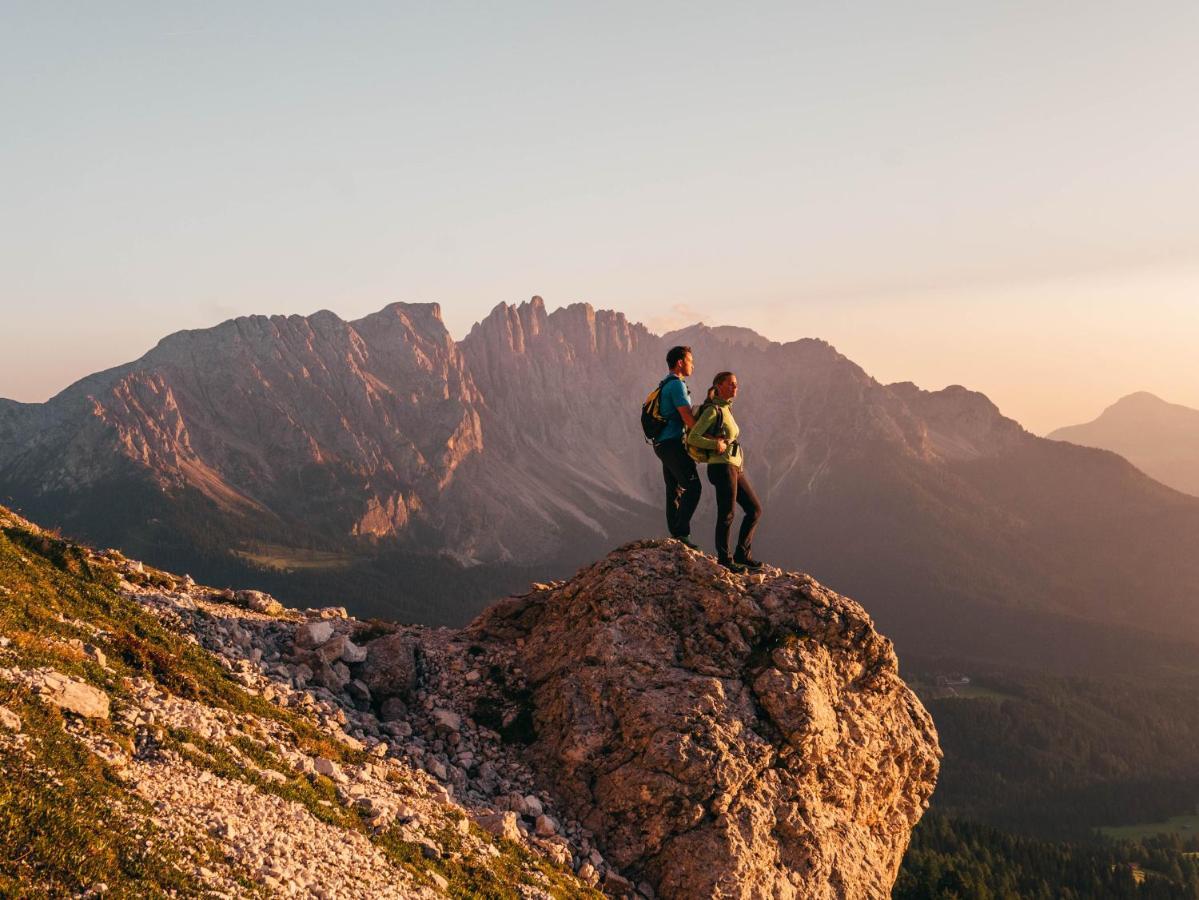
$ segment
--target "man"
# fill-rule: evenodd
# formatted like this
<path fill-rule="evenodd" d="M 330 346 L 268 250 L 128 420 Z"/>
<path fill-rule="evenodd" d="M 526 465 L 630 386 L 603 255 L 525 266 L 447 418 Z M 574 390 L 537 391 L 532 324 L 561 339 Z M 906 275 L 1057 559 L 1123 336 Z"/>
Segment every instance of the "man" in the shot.
<path fill-rule="evenodd" d="M 693 373 L 694 366 L 691 348 L 686 346 L 675 346 L 667 353 L 666 361 L 670 374 L 660 391 L 659 410 L 667 422 L 654 444 L 654 450 L 662 463 L 666 494 L 666 516 L 670 535 L 694 550 L 700 548 L 690 540 L 690 522 L 701 496 L 701 484 L 695 463 L 687 452 L 683 442 L 684 432 L 695 424 L 688 387 L 683 379 Z"/>

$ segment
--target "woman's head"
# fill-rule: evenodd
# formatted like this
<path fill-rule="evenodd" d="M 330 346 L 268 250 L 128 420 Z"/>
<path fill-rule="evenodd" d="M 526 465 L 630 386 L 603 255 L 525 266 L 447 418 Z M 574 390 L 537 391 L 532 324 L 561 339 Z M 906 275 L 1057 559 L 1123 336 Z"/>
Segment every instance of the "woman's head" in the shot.
<path fill-rule="evenodd" d="M 738 384 L 736 374 L 726 371 L 717 373 L 708 392 L 708 399 L 732 400 L 736 395 L 738 390 Z"/>

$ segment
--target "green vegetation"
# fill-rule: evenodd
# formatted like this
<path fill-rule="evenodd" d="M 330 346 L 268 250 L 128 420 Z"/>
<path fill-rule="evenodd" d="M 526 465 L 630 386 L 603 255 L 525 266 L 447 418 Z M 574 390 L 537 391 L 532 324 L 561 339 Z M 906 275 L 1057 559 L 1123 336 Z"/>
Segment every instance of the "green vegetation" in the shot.
<path fill-rule="evenodd" d="M 356 562 L 356 557 L 344 552 L 288 547 L 272 544 L 259 544 L 250 549 L 232 551 L 233 555 L 262 568 L 288 572 L 307 569 L 342 569 Z"/>
<path fill-rule="evenodd" d="M 0 583 L 8 592 L 0 597 L 0 632 L 11 637 L 19 651 L 23 665 L 47 665 L 101 687 L 115 699 L 127 696 L 123 677 L 146 677 L 176 696 L 240 714 L 246 713 L 278 722 L 292 731 L 299 748 L 343 762 L 361 762 L 362 755 L 329 738 L 308 720 L 248 692 L 213 656 L 116 592 L 117 578 L 113 565 L 90 560 L 85 549 L 49 535 L 37 534 L 18 528 L 0 529 Z M 106 653 L 111 673 L 66 644 L 71 638 L 93 643 Z M 145 578 L 174 582 L 167 574 L 148 569 Z"/>
<path fill-rule="evenodd" d="M 147 823 L 151 810 L 123 789 L 112 770 L 66 733 L 57 710 L 23 699 L 23 692 L 0 682 L 0 703 L 21 717 L 26 750 L 9 741 L 0 742 L 0 880 L 0 896 L 8 898 L 37 898 L 75 895 L 104 882 L 115 896 L 166 897 L 169 890 L 179 897 L 200 896 L 186 874 L 182 853 L 162 840 Z"/>
<path fill-rule="evenodd" d="M 986 822 L 1015 832 L 1053 839 L 1091 840 L 1095 828 L 1161 821 L 1196 809 L 1199 790 L 1199 678 L 1189 674 L 1170 677 L 1071 678 L 991 672 L 980 681 L 1005 698 L 929 698 L 924 700 L 937 726 L 945 756 L 933 807 L 946 815 Z"/>
<path fill-rule="evenodd" d="M 494 855 L 466 858 L 461 834 L 448 824 L 436 837 L 436 854 L 403 841 L 396 830 L 373 833 L 356 807 L 342 804 L 330 779 L 296 773 L 263 737 L 264 729 L 298 748 L 348 766 L 363 763 L 367 755 L 341 745 L 304 718 L 250 693 L 211 655 L 117 592 L 116 561 L 94 558 L 85 550 L 53 536 L 10 525 L 0 529 L 0 633 L 9 639 L 6 664 L 47 666 L 106 690 L 117 711 L 132 700 L 126 678 L 146 678 L 170 693 L 238 716 L 238 727 L 226 742 L 215 742 L 186 729 L 151 729 L 152 739 L 195 765 L 303 806 L 320 821 L 364 834 L 420 880 L 431 884 L 434 872 L 446 880 L 454 897 L 519 898 L 518 884 L 536 884 L 556 898 L 601 896 L 580 887 L 568 872 L 474 828 L 475 835 L 497 848 Z M 0 680 L 0 701 L 24 720 L 20 737 L 0 734 L 0 896 L 22 898 L 78 895 L 103 882 L 115 897 L 193 897 L 200 891 L 190 872 L 198 862 L 217 864 L 219 849 L 205 838 L 193 846 L 168 845 L 150 824 L 152 811 L 123 786 L 116 774 L 70 734 L 60 713 Z M 91 721 L 85 727 L 129 748 L 130 736 L 109 722 Z M 175 580 L 165 572 L 149 569 L 138 579 L 168 588 Z M 107 656 L 106 669 L 70 641 L 94 644 Z M 234 872 L 248 897 L 256 891 L 252 883 Z M 280 772 L 283 781 L 262 771 Z"/>
<path fill-rule="evenodd" d="M 393 829 L 378 835 L 377 842 L 390 859 L 419 875 L 431 869 L 447 880 L 450 896 L 486 900 L 520 900 L 524 895 L 520 886 L 537 886 L 558 900 L 603 900 L 603 893 L 582 887 L 562 869 L 534 856 L 519 844 L 506 839 L 493 837 L 472 824 L 469 833 L 497 847 L 498 855 L 487 860 L 486 867 L 467 862 L 461 857 L 462 833 L 448 826 L 436 835 L 436 843 L 442 855 L 430 858 L 418 843 L 404 840 L 398 830 Z"/>
<path fill-rule="evenodd" d="M 945 755 L 932 809 L 916 830 L 893 895 L 900 900 L 947 900 L 951 898 L 1199 898 L 1197 816 L 1178 816 L 1194 811 L 1199 795 L 1199 709 L 1194 702 L 1199 680 L 1191 671 L 1168 676 L 1132 675 L 1086 678 L 992 672 L 971 674 L 986 692 L 981 696 L 945 696 L 929 676 L 911 679 L 936 721 Z"/>
<path fill-rule="evenodd" d="M 1101 828 L 1100 832 L 1105 836 L 1117 840 L 1137 840 L 1164 834 L 1176 834 L 1182 836 L 1199 836 L 1199 814 L 1194 815 L 1176 816 L 1160 822 Z"/>
<path fill-rule="evenodd" d="M 892 895 L 895 900 L 1123 900 L 1193 900 L 1199 896 L 1199 862 L 1184 851 L 1191 845 L 1165 838 L 1117 844 L 1051 842 L 1012 835 L 979 823 L 957 820 L 931 813 L 918 825 Z"/>

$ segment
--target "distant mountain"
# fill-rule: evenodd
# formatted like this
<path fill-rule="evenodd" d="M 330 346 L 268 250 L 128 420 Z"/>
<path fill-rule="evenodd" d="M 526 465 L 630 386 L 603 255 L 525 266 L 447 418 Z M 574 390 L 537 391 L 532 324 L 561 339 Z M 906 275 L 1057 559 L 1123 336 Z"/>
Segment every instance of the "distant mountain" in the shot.
<path fill-rule="evenodd" d="M 1148 392 L 1139 392 L 1124 397 L 1108 408 L 1096 419 L 1089 423 L 1061 428 L 1048 435 L 1049 439 L 1110 450 L 1124 456 L 1140 469 L 1162 483 L 1192 495 L 1199 496 L 1199 410 L 1167 402 Z"/>
<path fill-rule="evenodd" d="M 697 401 L 717 370 L 737 371 L 748 469 L 767 507 L 757 547 L 762 558 L 806 571 L 863 601 L 905 652 L 1013 662 L 1091 665 L 1140 631 L 1199 641 L 1199 501 L 1162 487 L 1115 454 L 1034 437 L 980 395 L 957 386 L 930 393 L 910 384 L 882 385 L 822 340 L 776 343 L 746 330 L 697 325 L 659 338 L 616 312 L 576 304 L 551 312 L 536 298 L 518 306 L 500 304 L 459 343 L 448 335 L 435 305 L 398 304 L 351 323 L 324 311 L 308 317 L 249 317 L 171 336 L 134 363 L 86 378 L 43 405 L 0 404 L 0 495 L 46 523 L 214 582 L 257 583 L 296 602 L 338 602 L 363 613 L 460 623 L 487 601 L 530 579 L 563 574 L 624 540 L 662 533 L 660 466 L 640 435 L 634 409 L 663 372 L 666 349 L 677 342 L 693 346 L 698 368 L 690 383 Z M 713 494 L 706 484 L 694 536 L 710 546 Z M 1115 645 L 1104 628 L 1120 628 Z"/>

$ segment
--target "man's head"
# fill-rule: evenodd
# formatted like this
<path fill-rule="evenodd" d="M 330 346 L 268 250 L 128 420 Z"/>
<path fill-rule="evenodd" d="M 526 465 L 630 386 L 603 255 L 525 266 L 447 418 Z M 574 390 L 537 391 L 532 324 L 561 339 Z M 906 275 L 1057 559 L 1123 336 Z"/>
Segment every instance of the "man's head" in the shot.
<path fill-rule="evenodd" d="M 692 349 L 688 346 L 675 346 L 668 351 L 666 362 L 671 373 L 684 377 L 691 375 L 694 369 Z"/>

